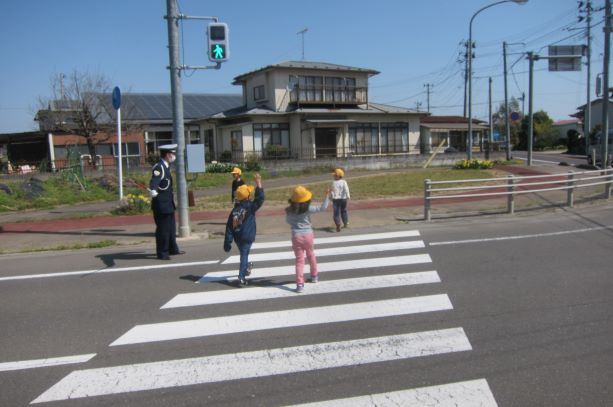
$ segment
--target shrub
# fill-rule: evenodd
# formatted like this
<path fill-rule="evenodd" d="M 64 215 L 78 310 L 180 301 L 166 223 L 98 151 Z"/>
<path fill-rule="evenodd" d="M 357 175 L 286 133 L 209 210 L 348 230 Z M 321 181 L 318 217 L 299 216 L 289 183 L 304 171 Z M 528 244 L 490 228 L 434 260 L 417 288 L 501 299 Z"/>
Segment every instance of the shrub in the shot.
<path fill-rule="evenodd" d="M 150 208 L 150 202 L 148 198 L 144 195 L 127 194 L 123 199 L 120 206 L 121 207 L 112 212 L 115 214 L 122 215 L 140 214 L 148 212 Z"/>
<path fill-rule="evenodd" d="M 268 158 L 287 158 L 289 153 L 289 152 L 288 148 L 282 145 L 270 144 L 268 146 L 267 144 L 265 151 L 267 159 Z"/>
<path fill-rule="evenodd" d="M 232 160 L 232 152 L 229 150 L 224 150 L 220 155 L 219 161 L 222 162 L 231 162 Z"/>
<path fill-rule="evenodd" d="M 237 166 L 236 164 L 228 163 L 214 163 L 212 164 L 208 164 L 206 167 L 206 172 L 211 173 L 229 173 L 232 171 L 233 167 Z"/>
<path fill-rule="evenodd" d="M 248 171 L 252 171 L 256 172 L 261 170 L 261 162 L 260 164 L 261 159 L 259 155 L 255 154 L 250 154 L 246 156 L 245 161 L 245 170 Z"/>
<path fill-rule="evenodd" d="M 454 166 L 454 169 L 488 169 L 493 168 L 494 162 L 490 160 L 475 160 L 477 159 L 469 160 L 466 159 L 458 161 Z"/>

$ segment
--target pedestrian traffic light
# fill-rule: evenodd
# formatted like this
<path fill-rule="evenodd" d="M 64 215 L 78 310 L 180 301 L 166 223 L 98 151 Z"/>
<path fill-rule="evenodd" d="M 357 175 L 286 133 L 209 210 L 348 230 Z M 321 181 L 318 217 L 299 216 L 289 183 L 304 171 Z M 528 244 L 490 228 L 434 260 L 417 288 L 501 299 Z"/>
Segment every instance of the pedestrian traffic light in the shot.
<path fill-rule="evenodd" d="M 226 23 L 214 22 L 216 23 L 209 23 L 207 28 L 208 38 L 208 57 L 211 62 L 223 62 L 229 60 L 229 43 L 228 34 L 229 30 Z"/>

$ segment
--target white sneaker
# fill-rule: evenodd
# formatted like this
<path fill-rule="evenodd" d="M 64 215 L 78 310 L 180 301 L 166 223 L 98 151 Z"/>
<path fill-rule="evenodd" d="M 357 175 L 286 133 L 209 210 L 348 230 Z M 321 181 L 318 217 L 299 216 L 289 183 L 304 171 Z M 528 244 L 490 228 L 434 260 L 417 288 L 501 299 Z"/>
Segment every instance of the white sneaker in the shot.
<path fill-rule="evenodd" d="M 318 276 L 314 276 L 316 277 L 311 277 L 310 280 L 311 283 L 318 283 Z"/>
<path fill-rule="evenodd" d="M 296 288 L 295 292 L 298 293 L 303 293 L 304 289 L 304 285 L 297 285 Z"/>

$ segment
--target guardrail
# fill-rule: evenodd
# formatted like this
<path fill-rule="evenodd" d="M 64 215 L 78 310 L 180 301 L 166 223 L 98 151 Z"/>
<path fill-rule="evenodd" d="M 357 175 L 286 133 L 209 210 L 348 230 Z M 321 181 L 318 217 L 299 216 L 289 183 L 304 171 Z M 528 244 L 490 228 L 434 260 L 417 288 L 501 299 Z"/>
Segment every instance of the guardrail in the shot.
<path fill-rule="evenodd" d="M 510 175 L 504 178 L 475 179 L 448 181 L 432 181 L 428 179 L 424 180 L 424 221 L 431 221 L 431 207 L 432 201 L 451 200 L 457 200 L 471 198 L 490 198 L 501 196 L 507 196 L 507 212 L 513 214 L 515 210 L 515 195 L 554 191 L 567 191 L 566 198 L 566 206 L 574 207 L 574 193 L 577 188 L 589 187 L 601 185 L 605 186 L 605 198 L 610 200 L 613 181 L 613 169 L 598 170 L 578 172 L 570 171 L 565 174 L 553 174 L 529 176 L 516 176 Z M 455 187 L 435 188 L 434 185 L 464 184 L 486 183 L 489 185 L 475 185 Z M 460 191 L 470 191 L 470 193 L 454 194 Z M 549 189 L 540 187 L 552 185 Z M 494 190 L 491 192 L 481 192 L 479 191 Z"/>

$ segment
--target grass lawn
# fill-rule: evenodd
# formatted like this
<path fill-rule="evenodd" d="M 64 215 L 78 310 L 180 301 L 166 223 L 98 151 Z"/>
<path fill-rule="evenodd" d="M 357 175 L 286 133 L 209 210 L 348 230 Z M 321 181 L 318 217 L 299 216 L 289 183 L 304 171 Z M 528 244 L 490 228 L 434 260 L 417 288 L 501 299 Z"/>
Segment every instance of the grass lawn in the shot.
<path fill-rule="evenodd" d="M 0 191 L 0 212 L 52 208 L 57 206 L 99 201 L 115 201 L 118 195 L 116 188 L 103 188 L 99 179 L 89 178 L 81 182 L 85 187 L 84 191 L 78 180 L 59 175 L 46 179 L 42 184 L 43 192 L 39 197 L 30 199 L 23 190 L 24 180 L 2 182 L 12 190 L 11 194 Z M 432 169 L 406 169 L 405 171 L 352 178 L 351 176 L 347 179 L 353 200 L 419 196 L 423 194 L 424 179 L 439 180 L 453 180 L 475 178 L 488 178 L 500 176 L 496 170 L 453 170 L 446 168 L 434 168 Z M 266 193 L 267 205 L 285 205 L 294 186 L 299 185 L 303 176 L 315 174 L 327 174 L 331 170 L 327 167 L 320 167 L 302 171 L 287 171 L 274 174 L 275 178 L 292 178 L 293 187 L 266 189 L 266 182 L 273 174 L 267 171 L 262 171 Z M 187 182 L 190 190 L 220 187 L 226 187 L 229 192 L 232 179 L 230 173 L 205 173 Z M 131 194 L 149 196 L 141 185 L 149 185 L 149 174 L 124 177 L 124 196 Z M 223 194 L 197 200 L 195 210 L 230 209 L 228 194 L 225 190 Z M 314 194 L 314 201 L 321 201 L 332 180 L 331 176 L 328 181 L 306 185 Z M 244 172 L 243 180 L 248 183 L 252 183 L 254 172 Z"/>
<path fill-rule="evenodd" d="M 423 195 L 424 180 L 429 179 L 439 181 L 478 178 L 493 178 L 501 175 L 496 170 L 461 170 L 439 169 L 411 169 L 403 172 L 399 172 L 354 178 L 347 178 L 351 194 L 351 199 L 356 200 L 391 198 L 398 198 Z M 267 189 L 264 179 L 264 186 L 267 205 L 285 205 L 294 187 L 300 184 L 300 177 L 295 177 L 295 186 L 289 187 Z M 197 199 L 195 211 L 219 209 L 227 209 L 231 207 L 227 194 Z M 332 177 L 329 181 L 304 185 L 313 193 L 313 201 L 322 201 L 332 181 Z"/>

